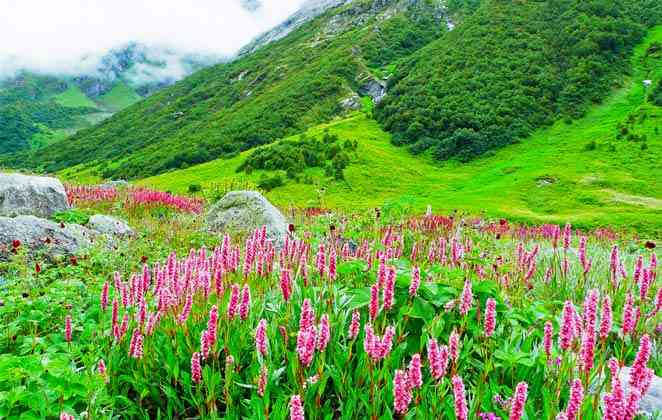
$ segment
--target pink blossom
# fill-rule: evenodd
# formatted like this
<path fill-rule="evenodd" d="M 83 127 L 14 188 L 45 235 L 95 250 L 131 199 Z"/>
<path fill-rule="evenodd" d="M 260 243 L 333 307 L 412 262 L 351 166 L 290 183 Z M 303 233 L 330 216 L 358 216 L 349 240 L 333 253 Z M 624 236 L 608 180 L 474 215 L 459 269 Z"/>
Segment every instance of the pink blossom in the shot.
<path fill-rule="evenodd" d="M 580 379 L 575 379 L 571 387 L 569 399 L 567 408 L 565 411 L 568 420 L 575 420 L 580 410 L 584 396 L 584 391 L 582 383 Z"/>
<path fill-rule="evenodd" d="M 330 330 L 329 319 L 328 314 L 323 314 L 320 319 L 319 330 L 319 335 L 317 341 L 317 348 L 319 352 L 324 352 L 330 340 Z"/>
<path fill-rule="evenodd" d="M 280 276 L 280 288 L 284 299 L 287 303 L 290 298 L 292 290 L 291 281 L 290 271 L 286 269 L 282 269 Z"/>
<path fill-rule="evenodd" d="M 74 416 L 69 414 L 65 412 L 62 412 L 60 415 L 60 420 L 75 420 Z"/>
<path fill-rule="evenodd" d="M 374 283 L 371 288 L 371 294 L 370 298 L 369 309 L 370 319 L 373 320 L 377 317 L 379 310 L 379 283 Z"/>
<path fill-rule="evenodd" d="M 141 359 L 143 356 L 143 337 L 139 329 L 135 328 L 133 332 L 132 337 L 130 343 L 129 355 L 136 359 Z"/>
<path fill-rule="evenodd" d="M 290 420 L 305 420 L 304 414 L 304 410 L 301 399 L 300 395 L 293 395 L 290 400 L 289 404 L 290 412 Z"/>
<path fill-rule="evenodd" d="M 186 299 L 183 309 L 178 318 L 178 322 L 179 324 L 183 324 L 187 321 L 191 311 L 192 307 L 192 293 L 188 293 Z"/>
<path fill-rule="evenodd" d="M 314 355 L 316 343 L 316 330 L 314 326 L 303 330 L 299 330 L 297 338 L 297 343 L 296 350 L 298 354 L 300 362 L 307 368 L 312 362 Z"/>
<path fill-rule="evenodd" d="M 453 376 L 452 380 L 454 399 L 455 413 L 457 420 L 468 420 L 468 411 L 465 393 L 464 384 L 462 380 L 459 376 Z"/>
<path fill-rule="evenodd" d="M 460 312 L 463 316 L 467 314 L 471 308 L 473 301 L 472 284 L 470 280 L 465 280 L 464 287 L 461 296 L 460 300 L 461 300 Z"/>
<path fill-rule="evenodd" d="M 628 293 L 626 297 L 626 301 L 624 305 L 623 311 L 622 332 L 624 336 L 631 334 L 634 330 L 635 326 L 635 317 L 633 305 L 633 298 L 631 293 Z"/>
<path fill-rule="evenodd" d="M 251 302 L 250 292 L 250 288 L 248 284 L 244 284 L 242 291 L 241 301 L 239 309 L 240 319 L 243 321 L 247 320 L 248 318 Z"/>
<path fill-rule="evenodd" d="M 209 317 L 207 325 L 207 332 L 208 344 L 210 348 L 214 348 L 217 340 L 217 334 L 218 312 L 218 308 L 214 304 L 210 310 Z"/>
<path fill-rule="evenodd" d="M 429 339 L 427 346 L 428 360 L 432 377 L 438 379 L 442 377 L 446 374 L 449 358 L 448 346 L 440 346 L 435 339 Z"/>
<path fill-rule="evenodd" d="M 336 259 L 337 261 L 336 253 L 334 248 L 332 248 L 329 257 L 329 264 L 328 269 L 329 277 L 331 280 L 335 280 L 337 276 L 336 267 Z"/>
<path fill-rule="evenodd" d="M 394 409 L 396 413 L 403 414 L 407 411 L 412 399 L 412 394 L 410 384 L 406 372 L 402 370 L 396 370 L 393 382 L 394 404 Z"/>
<path fill-rule="evenodd" d="M 486 303 L 485 319 L 484 324 L 484 333 L 486 337 L 491 337 L 495 331 L 496 323 L 496 302 L 494 298 L 489 298 Z"/>
<path fill-rule="evenodd" d="M 412 277 L 409 289 L 409 296 L 412 296 L 411 297 L 415 296 L 420 285 L 420 271 L 419 267 L 413 267 L 412 270 Z"/>
<path fill-rule="evenodd" d="M 460 337 L 458 333 L 454 330 L 453 330 L 449 338 L 449 354 L 451 359 L 456 363 L 457 363 L 459 356 L 459 349 L 460 345 L 459 341 Z"/>
<path fill-rule="evenodd" d="M 595 346 L 595 332 L 591 332 L 586 329 L 583 333 L 581 348 L 580 353 L 581 360 L 581 364 L 582 368 L 585 373 L 589 373 L 592 368 L 594 364 Z"/>
<path fill-rule="evenodd" d="M 551 357 L 552 345 L 553 326 L 551 321 L 547 321 L 544 325 L 544 332 L 543 345 L 544 351 L 548 359 Z"/>
<path fill-rule="evenodd" d="M 103 359 L 98 360 L 97 369 L 99 375 L 104 376 L 106 376 L 106 373 L 107 371 L 105 363 Z"/>
<path fill-rule="evenodd" d="M 65 341 L 70 342 L 72 341 L 72 319 L 70 315 L 67 315 L 65 319 L 65 327 L 64 331 Z"/>
<path fill-rule="evenodd" d="M 227 311 L 227 315 L 229 319 L 234 319 L 238 311 L 238 307 L 240 291 L 239 285 L 235 284 L 231 284 L 231 291 L 230 298 L 228 304 Z"/>
<path fill-rule="evenodd" d="M 197 351 L 192 354 L 191 363 L 191 373 L 192 381 L 195 383 L 200 383 L 201 379 L 201 374 L 200 355 Z"/>
<path fill-rule="evenodd" d="M 263 397 L 265 392 L 266 387 L 268 380 L 268 371 L 265 365 L 262 365 L 259 378 L 258 381 L 258 387 L 257 392 L 259 396 Z"/>
<path fill-rule="evenodd" d="M 256 330 L 255 341 L 257 351 L 263 356 L 267 356 L 267 350 L 266 329 L 267 323 L 265 319 L 261 319 L 258 324 L 258 326 Z"/>
<path fill-rule="evenodd" d="M 528 384 L 525 382 L 521 382 L 516 386 L 514 398 L 512 403 L 509 415 L 509 420 L 520 420 L 523 414 L 528 392 Z"/>
<path fill-rule="evenodd" d="M 602 315 L 601 319 L 599 337 L 603 340 L 607 339 L 612 328 L 612 310 L 611 301 L 608 295 L 603 298 L 602 305 Z"/>
<path fill-rule="evenodd" d="M 630 374 L 629 384 L 634 387 L 641 389 L 641 384 L 646 374 L 646 366 L 650 358 L 651 350 L 651 344 L 649 334 L 641 336 L 639 348 L 632 366 Z"/>
<path fill-rule="evenodd" d="M 390 310 L 393 306 L 395 283 L 396 273 L 395 268 L 391 266 L 388 268 L 386 281 L 384 285 L 383 296 L 383 306 L 386 311 Z"/>
<path fill-rule="evenodd" d="M 574 325 L 575 321 L 574 316 L 574 309 L 573 305 L 571 301 L 566 301 L 564 305 L 559 336 L 559 344 L 562 350 L 566 350 L 570 348 L 574 337 Z"/>
<path fill-rule="evenodd" d="M 411 388 L 420 388 L 423 384 L 421 368 L 421 359 L 420 354 L 417 353 L 413 355 L 408 367 L 407 375 L 409 382 Z"/>
<path fill-rule="evenodd" d="M 359 332 L 360 326 L 360 314 L 356 309 L 354 312 L 353 310 L 351 322 L 349 327 L 348 336 L 351 340 L 352 339 L 356 338 Z"/>
<path fill-rule="evenodd" d="M 299 329 L 308 329 L 314 325 L 315 315 L 311 306 L 310 300 L 307 297 L 302 304 L 299 323 Z"/>
<path fill-rule="evenodd" d="M 101 311 L 105 311 L 108 306 L 108 300 L 109 284 L 108 282 L 104 282 L 104 283 L 101 294 L 100 300 L 101 306 Z"/>

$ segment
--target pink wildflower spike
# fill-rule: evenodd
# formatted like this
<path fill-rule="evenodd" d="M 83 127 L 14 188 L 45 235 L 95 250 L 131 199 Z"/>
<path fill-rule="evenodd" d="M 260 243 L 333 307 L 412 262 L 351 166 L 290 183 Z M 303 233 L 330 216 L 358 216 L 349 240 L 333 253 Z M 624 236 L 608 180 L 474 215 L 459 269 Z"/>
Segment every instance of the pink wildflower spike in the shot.
<path fill-rule="evenodd" d="M 496 302 L 493 298 L 489 298 L 486 303 L 485 319 L 484 326 L 484 333 L 486 337 L 491 337 L 494 333 L 496 325 Z"/>
<path fill-rule="evenodd" d="M 238 307 L 240 291 L 239 285 L 235 284 L 231 284 L 231 292 L 229 301 L 227 309 L 227 315 L 230 320 L 234 319 L 238 311 Z"/>
<path fill-rule="evenodd" d="M 639 255 L 635 263 L 634 269 L 633 272 L 633 280 L 635 284 L 639 285 L 641 277 L 643 266 L 643 256 Z"/>
<path fill-rule="evenodd" d="M 406 372 L 402 370 L 396 370 L 393 381 L 394 405 L 394 411 L 399 414 L 404 414 L 408 409 L 412 399 L 411 387 Z"/>
<path fill-rule="evenodd" d="M 258 385 L 257 392 L 260 397 L 263 397 L 265 392 L 266 387 L 268 380 L 268 371 L 265 365 L 262 365 L 259 378 L 258 381 Z"/>
<path fill-rule="evenodd" d="M 117 325 L 118 321 L 119 313 L 119 303 L 117 299 L 115 297 L 112 302 L 112 308 L 111 323 L 113 326 Z"/>
<path fill-rule="evenodd" d="M 297 343 L 296 350 L 298 354 L 300 362 L 307 368 L 312 362 L 314 355 L 316 344 L 316 330 L 314 326 L 304 330 L 299 330 L 297 338 Z"/>
<path fill-rule="evenodd" d="M 202 377 L 201 374 L 200 355 L 197 351 L 192 354 L 191 363 L 191 373 L 192 381 L 197 384 L 200 383 Z"/>
<path fill-rule="evenodd" d="M 572 233 L 571 225 L 569 223 L 565 225 L 563 232 L 563 244 L 564 250 L 568 250 L 570 246 Z"/>
<path fill-rule="evenodd" d="M 239 309 L 240 318 L 243 322 L 248 319 L 251 303 L 250 288 L 248 284 L 245 284 L 242 290 L 241 302 Z"/>
<path fill-rule="evenodd" d="M 651 345 L 650 336 L 647 334 L 641 337 L 639 348 L 632 366 L 629 381 L 630 386 L 642 389 L 641 384 L 646 375 L 647 364 L 649 361 L 651 353 Z"/>
<path fill-rule="evenodd" d="M 462 380 L 459 376 L 453 376 L 452 380 L 454 400 L 456 420 L 468 420 L 468 411 L 465 393 L 464 384 Z"/>
<path fill-rule="evenodd" d="M 65 319 L 65 326 L 64 333 L 65 341 L 70 342 L 72 341 L 72 319 L 70 315 L 67 315 Z"/>
<path fill-rule="evenodd" d="M 567 350 L 571 347 L 574 336 L 574 309 L 571 301 L 566 301 L 564 305 L 561 323 L 561 327 L 559 335 L 559 345 L 562 350 Z"/>
<path fill-rule="evenodd" d="M 349 328 L 348 335 L 349 339 L 355 339 L 358 335 L 360 327 L 360 314 L 357 310 L 353 311 L 351 322 Z"/>
<path fill-rule="evenodd" d="M 595 332 L 584 330 L 583 334 L 580 352 L 581 362 L 581 367 L 584 372 L 588 374 L 594 366 L 595 348 Z"/>
<path fill-rule="evenodd" d="M 337 276 L 336 267 L 337 258 L 336 253 L 334 248 L 332 248 L 329 257 L 329 262 L 328 269 L 329 279 L 334 280 L 335 280 Z"/>
<path fill-rule="evenodd" d="M 623 312 L 622 331 L 624 337 L 630 334 L 634 331 L 635 323 L 635 315 L 633 305 L 633 298 L 631 293 L 628 293 L 626 297 L 626 301 L 624 305 Z"/>
<path fill-rule="evenodd" d="M 618 283 L 620 271 L 619 269 L 620 263 L 618 246 L 614 245 L 611 252 L 610 261 L 610 269 L 612 285 L 615 287 Z"/>
<path fill-rule="evenodd" d="M 65 412 L 62 412 L 60 415 L 60 420 L 75 420 L 74 416 L 69 414 Z"/>
<path fill-rule="evenodd" d="M 378 314 L 379 310 L 379 283 L 374 283 L 371 288 L 371 294 L 369 306 L 369 314 L 371 320 L 375 320 Z"/>
<path fill-rule="evenodd" d="M 258 324 L 258 326 L 256 330 L 255 339 L 256 348 L 259 354 L 263 356 L 267 356 L 267 348 L 266 329 L 267 323 L 265 319 L 261 319 Z"/>
<path fill-rule="evenodd" d="M 421 359 L 420 354 L 417 353 L 413 355 L 408 367 L 407 376 L 409 380 L 409 384 L 411 388 L 420 388 L 423 384 L 421 368 Z"/>
<path fill-rule="evenodd" d="M 97 370 L 100 376 L 104 377 L 105 381 L 108 382 L 107 374 L 106 376 L 107 371 L 105 363 L 103 359 L 100 359 L 98 362 L 97 366 Z"/>
<path fill-rule="evenodd" d="M 392 308 L 394 299 L 395 280 L 396 276 L 395 267 L 388 267 L 386 281 L 384 285 L 383 296 L 383 306 L 386 311 L 390 310 Z"/>
<path fill-rule="evenodd" d="M 432 377 L 438 380 L 446 374 L 449 358 L 448 346 L 439 346 L 436 340 L 432 339 L 429 339 L 427 344 L 428 360 Z"/>
<path fill-rule="evenodd" d="M 325 249 L 323 244 L 320 244 L 319 246 L 317 255 L 316 260 L 316 267 L 319 273 L 321 279 L 324 277 L 325 273 L 326 262 Z"/>
<path fill-rule="evenodd" d="M 641 392 L 635 388 L 630 391 L 630 394 L 625 405 L 624 414 L 623 420 L 630 420 L 634 419 L 639 410 L 639 404 L 642 397 Z"/>
<path fill-rule="evenodd" d="M 384 285 L 386 281 L 387 271 L 386 273 L 385 255 L 381 253 L 378 253 L 379 257 L 379 261 L 377 277 L 378 290 L 384 287 Z"/>
<path fill-rule="evenodd" d="M 207 336 L 209 331 L 205 330 L 204 330 L 201 335 L 200 340 L 200 354 L 202 359 L 205 360 L 208 358 L 210 353 L 209 340 Z"/>
<path fill-rule="evenodd" d="M 459 349 L 460 345 L 459 341 L 460 337 L 458 333 L 454 330 L 453 330 L 450 336 L 449 341 L 449 354 L 451 359 L 452 359 L 456 364 L 459 358 Z"/>
<path fill-rule="evenodd" d="M 139 329 L 135 328 L 133 332 L 132 337 L 130 343 L 130 347 L 129 354 L 132 358 L 139 359 L 143 358 L 143 337 Z"/>
<path fill-rule="evenodd" d="M 569 399 L 567 408 L 565 412 L 566 416 L 568 420 L 576 420 L 577 415 L 580 411 L 582 403 L 584 396 L 584 391 L 582 383 L 580 379 L 575 379 L 571 387 Z"/>
<path fill-rule="evenodd" d="M 366 323 L 364 329 L 364 333 L 365 331 L 363 346 L 364 344 L 364 349 L 367 354 L 374 359 L 373 355 L 375 354 L 375 349 L 377 345 L 378 340 L 374 333 L 372 326 L 368 323 Z"/>
<path fill-rule="evenodd" d="M 291 294 L 291 280 L 290 271 L 286 269 L 282 269 L 280 276 L 280 288 L 284 299 L 287 303 L 289 301 Z"/>
<path fill-rule="evenodd" d="M 323 314 L 321 317 L 319 327 L 319 335 L 317 341 L 317 348 L 319 352 L 324 352 L 330 340 L 330 330 L 329 319 L 328 314 Z"/>
<path fill-rule="evenodd" d="M 218 308 L 214 304 L 210 310 L 209 317 L 207 325 L 207 329 L 210 349 L 215 346 L 217 339 L 218 312 Z"/>
<path fill-rule="evenodd" d="M 544 329 L 543 348 L 548 360 L 549 360 L 551 356 L 553 335 L 553 326 L 551 321 L 547 321 L 544 325 Z"/>
<path fill-rule="evenodd" d="M 648 269 L 644 269 L 642 273 L 642 278 L 640 284 L 640 298 L 642 301 L 646 301 L 648 297 L 648 293 L 652 280 L 653 275 Z"/>
<path fill-rule="evenodd" d="M 461 296 L 460 301 L 461 299 L 460 314 L 465 315 L 468 313 L 472 306 L 473 301 L 472 284 L 470 280 L 465 280 L 464 287 Z"/>
<path fill-rule="evenodd" d="M 315 315 L 312 309 L 310 301 L 307 297 L 303 302 L 301 309 L 299 324 L 299 328 L 302 330 L 308 329 L 314 325 Z"/>
<path fill-rule="evenodd" d="M 583 311 L 584 329 L 592 333 L 595 331 L 595 327 L 597 319 L 597 307 L 599 300 L 599 293 L 597 289 L 591 289 L 585 299 Z"/>
<path fill-rule="evenodd" d="M 108 300 L 109 284 L 108 282 L 104 282 L 104 283 L 101 294 L 100 301 L 101 306 L 101 310 L 105 312 L 108 306 L 109 301 Z"/>
<path fill-rule="evenodd" d="M 413 267 L 412 270 L 412 277 L 409 289 L 409 294 L 410 298 L 415 296 L 420 285 L 420 271 L 419 267 Z"/>
<path fill-rule="evenodd" d="M 514 398 L 512 403 L 509 415 L 509 420 L 520 420 L 523 414 L 528 392 L 528 384 L 525 382 L 521 382 L 516 386 Z"/>
<path fill-rule="evenodd" d="M 610 298 L 606 295 L 603 299 L 602 304 L 602 314 L 600 326 L 599 336 L 601 340 L 607 339 L 612 328 L 613 317 L 612 312 L 612 307 Z"/>
<path fill-rule="evenodd" d="M 292 396 L 289 403 L 290 415 L 290 420 L 305 420 L 304 409 L 302 403 L 301 397 L 297 394 Z"/>

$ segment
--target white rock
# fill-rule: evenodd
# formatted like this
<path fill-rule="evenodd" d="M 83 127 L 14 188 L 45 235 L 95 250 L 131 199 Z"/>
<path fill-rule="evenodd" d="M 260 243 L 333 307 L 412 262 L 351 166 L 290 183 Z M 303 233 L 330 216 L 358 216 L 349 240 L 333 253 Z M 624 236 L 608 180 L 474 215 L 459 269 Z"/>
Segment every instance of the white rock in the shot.
<path fill-rule="evenodd" d="M 57 178 L 30 176 L 15 173 L 0 173 L 0 216 L 32 215 L 47 218 L 58 212 L 69 209 L 66 193 L 63 185 Z"/>

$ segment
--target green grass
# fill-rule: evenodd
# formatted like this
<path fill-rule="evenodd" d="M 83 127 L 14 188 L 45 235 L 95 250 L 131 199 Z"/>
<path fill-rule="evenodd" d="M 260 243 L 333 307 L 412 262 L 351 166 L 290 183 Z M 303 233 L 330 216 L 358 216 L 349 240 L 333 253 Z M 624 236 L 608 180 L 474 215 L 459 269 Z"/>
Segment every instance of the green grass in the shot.
<path fill-rule="evenodd" d="M 103 106 L 112 111 L 118 111 L 127 107 L 141 100 L 143 98 L 136 93 L 133 89 L 121 81 L 115 85 L 110 91 L 100 97 L 99 101 Z"/>
<path fill-rule="evenodd" d="M 85 107 L 96 108 L 97 104 L 87 97 L 75 84 L 71 83 L 66 91 L 59 94 L 54 97 L 55 101 L 61 105 L 67 107 Z"/>
<path fill-rule="evenodd" d="M 642 62 L 647 45 L 662 40 L 662 26 L 650 32 L 645 42 L 637 48 L 634 60 L 634 74 L 624 87 L 616 91 L 602 104 L 591 109 L 586 116 L 570 125 L 562 122 L 538 131 L 528 139 L 468 164 L 450 163 L 439 166 L 426 156 L 414 156 L 391 144 L 389 135 L 362 112 L 345 119 L 317 126 L 307 132 L 312 136 L 319 136 L 327 129 L 341 138 L 359 140 L 359 148 L 346 172 L 346 182 L 337 182 L 324 177 L 320 170 L 309 171 L 316 182 L 312 185 L 291 182 L 270 192 L 268 197 L 279 205 L 318 206 L 359 210 L 391 203 L 399 203 L 420 211 L 430 204 L 435 211 L 462 210 L 534 222 L 571 222 L 579 226 L 591 227 L 613 225 L 659 236 L 662 232 L 662 187 L 660 183 L 662 138 L 654 129 L 662 124 L 662 108 L 646 103 L 642 79 L 662 79 L 662 67 L 659 62 Z M 198 183 L 208 190 L 214 185 L 233 182 L 256 184 L 262 174 L 259 170 L 248 176 L 234 172 L 245 157 L 246 153 L 232 159 L 215 161 L 141 180 L 141 184 L 184 193 L 190 184 Z M 637 118 L 630 131 L 648 137 L 646 150 L 641 150 L 641 143 L 616 138 L 618 124 L 626 121 L 631 114 Z M 584 150 L 590 141 L 596 141 L 596 150 Z"/>

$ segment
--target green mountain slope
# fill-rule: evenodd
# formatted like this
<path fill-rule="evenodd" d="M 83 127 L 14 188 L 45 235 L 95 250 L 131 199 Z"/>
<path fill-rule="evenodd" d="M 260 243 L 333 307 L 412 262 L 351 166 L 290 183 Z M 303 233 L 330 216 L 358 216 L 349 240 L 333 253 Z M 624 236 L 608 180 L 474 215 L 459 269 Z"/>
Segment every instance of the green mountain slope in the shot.
<path fill-rule="evenodd" d="M 298 132 L 305 128 L 328 120 L 344 111 L 341 100 L 353 97 L 362 87 L 380 90 L 378 77 L 387 74 L 397 61 L 442 35 L 446 27 L 444 10 L 440 2 L 425 0 L 397 0 L 377 1 L 358 0 L 333 10 L 303 25 L 285 37 L 233 62 L 205 69 L 131 107 L 92 129 L 82 131 L 64 143 L 57 144 L 42 154 L 23 154 L 3 161 L 14 166 L 24 166 L 52 171 L 80 164 L 97 166 L 100 174 L 109 177 L 140 177 L 190 165 L 233 154 Z"/>
<path fill-rule="evenodd" d="M 267 196 L 280 205 L 335 207 L 355 210 L 385 205 L 411 206 L 422 212 L 429 203 L 437 211 L 463 210 L 476 214 L 484 211 L 491 215 L 538 222 L 572 222 L 580 226 L 612 225 L 662 236 L 662 184 L 658 176 L 662 171 L 660 126 L 662 122 L 662 108 L 649 101 L 643 80 L 662 81 L 662 53 L 655 48 L 662 43 L 662 27 L 657 27 L 637 49 L 633 60 L 633 76 L 624 82 L 625 87 L 611 94 L 602 105 L 591 107 L 585 116 L 571 124 L 560 122 L 536 132 L 521 143 L 508 146 L 490 156 L 466 164 L 448 163 L 440 166 L 429 156 L 414 156 L 391 143 L 390 135 L 364 113 L 318 126 L 308 131 L 308 136 L 321 138 L 326 132 L 337 135 L 341 140 L 358 140 L 357 153 L 351 154 L 344 181 L 336 181 L 319 168 L 308 168 L 300 182 L 288 180 L 284 171 L 279 172 L 286 185 L 271 190 Z M 235 171 L 252 152 L 246 152 L 231 159 L 215 161 L 145 179 L 139 183 L 161 189 L 186 192 L 191 184 L 198 184 L 207 195 L 226 188 L 254 187 L 265 177 L 273 177 L 276 172 L 255 170 L 250 175 Z"/>

